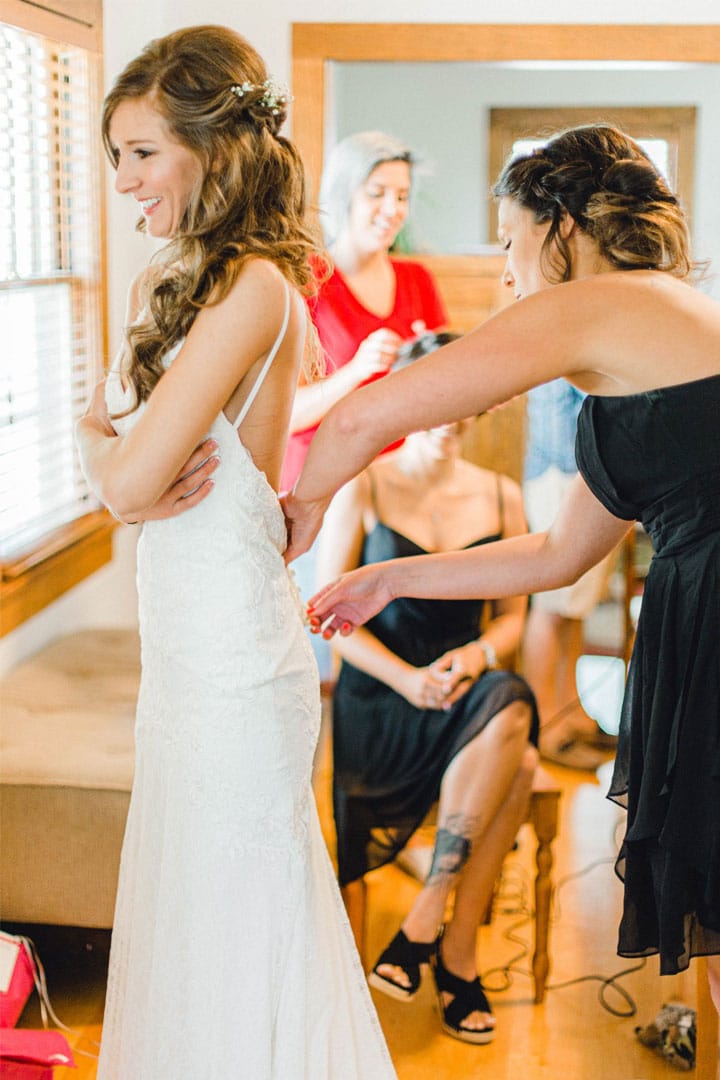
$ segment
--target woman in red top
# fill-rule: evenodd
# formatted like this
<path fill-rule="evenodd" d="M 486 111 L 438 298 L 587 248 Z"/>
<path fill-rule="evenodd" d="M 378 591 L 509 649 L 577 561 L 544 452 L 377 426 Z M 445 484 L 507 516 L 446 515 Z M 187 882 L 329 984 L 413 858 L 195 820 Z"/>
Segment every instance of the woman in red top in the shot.
<path fill-rule="evenodd" d="M 358 386 L 389 374 L 403 342 L 425 331 L 442 328 L 448 319 L 434 279 L 418 262 L 391 258 L 389 252 L 407 218 L 411 188 L 413 158 L 410 149 L 398 140 L 381 132 L 367 131 L 349 136 L 335 146 L 324 169 L 320 195 L 323 229 L 334 268 L 331 276 L 322 284 L 310 310 L 325 357 L 327 377 L 310 383 L 303 379 L 297 389 L 280 487 L 290 491 L 298 478 L 318 425 L 333 405 Z M 317 588 L 315 573 L 316 550 L 315 546 L 293 563 L 297 582 L 306 600 Z M 328 643 L 315 636 L 311 639 L 322 681 L 330 680 L 333 671 Z M 401 439 L 386 449 L 401 446 Z"/>
<path fill-rule="evenodd" d="M 425 330 L 437 330 L 448 322 L 444 306 L 432 276 L 419 262 L 391 258 L 389 252 L 407 218 L 411 188 L 413 159 L 411 151 L 397 139 L 379 132 L 361 132 L 343 139 L 332 151 L 323 175 L 320 197 L 323 227 L 334 267 L 331 277 L 323 283 L 311 311 L 326 358 L 327 377 L 312 384 L 301 383 L 296 394 L 281 486 L 289 491 L 297 479 L 318 424 L 333 405 L 357 386 L 389 373 L 402 342 Z"/>

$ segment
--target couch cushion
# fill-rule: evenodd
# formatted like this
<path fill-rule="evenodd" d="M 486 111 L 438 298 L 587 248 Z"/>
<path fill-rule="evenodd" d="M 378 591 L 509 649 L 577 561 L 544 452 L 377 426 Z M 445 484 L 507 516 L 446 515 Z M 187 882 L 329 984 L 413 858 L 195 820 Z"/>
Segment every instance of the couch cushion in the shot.
<path fill-rule="evenodd" d="M 2 681 L 2 721 L 0 733 L 0 783 L 14 785 L 44 785 L 129 791 L 132 783 L 134 754 L 133 735 L 135 710 L 139 681 L 139 640 L 136 632 L 128 630 L 86 630 L 59 638 L 29 660 L 21 664 Z"/>

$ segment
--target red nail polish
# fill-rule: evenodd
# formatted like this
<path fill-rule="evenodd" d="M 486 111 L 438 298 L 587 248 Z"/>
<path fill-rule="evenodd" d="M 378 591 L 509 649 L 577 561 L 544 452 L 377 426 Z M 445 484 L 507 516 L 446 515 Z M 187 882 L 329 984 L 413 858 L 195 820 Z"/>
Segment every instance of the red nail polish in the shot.
<path fill-rule="evenodd" d="M 348 633 L 349 632 L 351 628 L 349 623 L 348 622 L 344 622 L 341 627 L 341 631 L 344 633 Z"/>

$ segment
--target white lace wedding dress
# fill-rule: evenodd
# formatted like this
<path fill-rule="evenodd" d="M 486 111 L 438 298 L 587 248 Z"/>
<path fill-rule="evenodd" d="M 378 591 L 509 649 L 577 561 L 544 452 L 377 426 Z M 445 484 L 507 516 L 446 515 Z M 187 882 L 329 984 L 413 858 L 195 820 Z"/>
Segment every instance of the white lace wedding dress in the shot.
<path fill-rule="evenodd" d="M 311 768 L 319 727 L 320 708 L 317 670 L 302 622 L 299 600 L 284 563 L 285 525 L 277 497 L 243 445 L 236 429 L 221 413 L 211 428 L 222 458 L 212 493 L 199 506 L 174 519 L 144 524 L 138 546 L 138 583 L 142 645 L 142 676 L 136 724 L 136 770 L 122 859 L 98 1080 L 392 1080 L 395 1075 L 369 994 L 320 829 L 311 784 Z M 109 376 L 106 395 L 111 414 L 127 407 L 119 376 Z M 122 435 L 138 419 L 137 411 L 114 423 Z"/>

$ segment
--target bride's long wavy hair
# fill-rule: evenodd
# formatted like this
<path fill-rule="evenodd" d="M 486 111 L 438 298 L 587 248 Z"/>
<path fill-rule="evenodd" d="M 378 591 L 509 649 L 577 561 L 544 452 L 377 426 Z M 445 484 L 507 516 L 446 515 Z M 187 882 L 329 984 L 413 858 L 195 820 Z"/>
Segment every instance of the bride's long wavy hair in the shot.
<path fill-rule="evenodd" d="M 305 181 L 301 159 L 293 144 L 278 133 L 286 117 L 287 97 L 270 86 L 263 59 L 241 36 L 222 26 L 199 26 L 180 30 L 150 42 L 138 57 L 127 65 L 104 100 L 101 137 L 111 162 L 117 167 L 117 152 L 110 137 L 110 124 L 120 102 L 146 98 L 164 119 L 172 136 L 197 156 L 203 177 L 192 194 L 176 233 L 153 259 L 141 285 L 140 319 L 126 329 L 127 353 L 123 369 L 135 393 L 135 406 L 147 398 L 163 373 L 163 354 L 187 334 L 201 308 L 224 299 L 247 259 L 260 256 L 276 264 L 287 280 L 307 296 L 314 292 L 313 256 L 318 250 L 317 240 L 305 221 Z M 141 232 L 146 226 L 142 219 L 137 226 Z"/>

